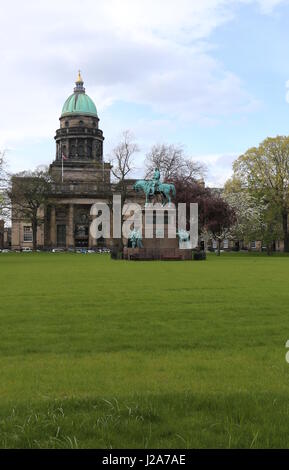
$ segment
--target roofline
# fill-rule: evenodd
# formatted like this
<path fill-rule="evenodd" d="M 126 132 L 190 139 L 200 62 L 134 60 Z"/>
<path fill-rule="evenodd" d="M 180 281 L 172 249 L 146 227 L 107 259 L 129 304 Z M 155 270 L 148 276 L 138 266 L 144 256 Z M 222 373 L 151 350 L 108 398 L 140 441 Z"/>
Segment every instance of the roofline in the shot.
<path fill-rule="evenodd" d="M 71 115 L 77 116 L 78 115 L 85 115 L 97 117 L 99 120 L 97 113 L 84 112 L 78 111 L 69 111 L 71 112 L 62 113 L 60 117 L 63 117 Z"/>

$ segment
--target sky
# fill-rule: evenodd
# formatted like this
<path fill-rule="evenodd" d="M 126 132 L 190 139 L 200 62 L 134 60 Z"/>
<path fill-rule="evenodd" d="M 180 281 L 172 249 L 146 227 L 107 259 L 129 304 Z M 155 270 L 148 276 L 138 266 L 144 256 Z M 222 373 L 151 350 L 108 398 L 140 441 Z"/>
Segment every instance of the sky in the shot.
<path fill-rule="evenodd" d="M 222 186 L 232 171 L 232 162 L 250 147 L 258 145 L 266 136 L 289 135 L 289 0 L 146 0 L 94 0 L 0 1 L 0 149 L 5 149 L 10 171 L 15 172 L 51 163 L 55 157 L 54 137 L 63 103 L 72 92 L 78 69 L 81 70 L 87 94 L 95 101 L 105 138 L 104 155 L 106 159 L 125 129 L 130 129 L 139 145 L 140 151 L 135 158 L 133 176 L 142 177 L 144 157 L 154 143 L 182 144 L 188 157 L 205 163 L 208 169 L 206 181 L 209 186 Z"/>

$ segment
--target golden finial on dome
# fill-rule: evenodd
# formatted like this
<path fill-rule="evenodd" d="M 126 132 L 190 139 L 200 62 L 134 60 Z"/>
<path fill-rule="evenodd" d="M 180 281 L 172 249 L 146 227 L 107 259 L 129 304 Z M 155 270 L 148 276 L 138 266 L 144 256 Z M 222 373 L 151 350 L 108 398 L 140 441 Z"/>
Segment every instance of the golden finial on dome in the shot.
<path fill-rule="evenodd" d="M 85 89 L 83 85 L 83 80 L 81 75 L 81 71 L 79 69 L 77 79 L 75 83 L 74 92 L 77 93 L 85 93 Z"/>
<path fill-rule="evenodd" d="M 77 78 L 76 83 L 83 83 L 83 80 L 81 75 L 81 71 L 79 70 L 78 69 L 78 74 Z"/>

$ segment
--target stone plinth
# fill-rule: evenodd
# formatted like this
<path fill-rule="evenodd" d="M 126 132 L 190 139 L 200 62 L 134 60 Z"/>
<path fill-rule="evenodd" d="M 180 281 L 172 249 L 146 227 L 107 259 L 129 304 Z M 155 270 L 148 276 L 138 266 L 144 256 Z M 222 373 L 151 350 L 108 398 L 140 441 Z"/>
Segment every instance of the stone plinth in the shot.
<path fill-rule="evenodd" d="M 168 211 L 168 214 L 164 221 L 163 231 L 158 227 L 156 223 L 157 218 L 152 214 L 149 220 L 150 222 L 149 226 L 152 229 L 147 231 L 150 233 L 151 238 L 146 237 L 145 222 L 145 212 L 143 208 L 142 213 L 142 241 L 143 247 L 139 248 L 125 247 L 123 253 L 124 259 L 133 260 L 192 260 L 192 251 L 186 243 L 185 247 L 182 242 L 182 250 L 180 247 L 179 240 L 176 235 L 175 231 L 169 230 L 169 226 L 168 224 L 171 219 L 174 220 L 174 215 Z M 155 210 L 163 212 L 162 208 Z"/>
<path fill-rule="evenodd" d="M 124 247 L 124 259 L 131 260 L 164 260 L 181 261 L 188 260 L 192 260 L 192 249 L 168 248 L 132 248 Z"/>

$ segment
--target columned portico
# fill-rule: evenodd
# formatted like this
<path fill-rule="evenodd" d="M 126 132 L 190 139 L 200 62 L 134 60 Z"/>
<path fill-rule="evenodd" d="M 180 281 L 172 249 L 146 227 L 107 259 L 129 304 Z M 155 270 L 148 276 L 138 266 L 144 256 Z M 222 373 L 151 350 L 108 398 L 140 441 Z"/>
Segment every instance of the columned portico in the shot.
<path fill-rule="evenodd" d="M 67 237 L 67 247 L 69 248 L 73 248 L 75 244 L 74 237 L 74 204 L 72 203 L 70 203 L 68 207 L 68 218 Z"/>
<path fill-rule="evenodd" d="M 54 204 L 52 207 L 51 205 L 50 222 L 50 243 L 52 247 L 54 246 L 55 248 L 57 240 L 56 239 L 56 210 Z"/>
<path fill-rule="evenodd" d="M 96 217 L 95 215 L 90 215 L 89 220 L 89 248 L 93 248 L 97 246 L 97 240 L 93 237 L 91 227 L 93 223 L 93 222 Z"/>
<path fill-rule="evenodd" d="M 56 132 L 56 157 L 50 166 L 50 172 L 52 183 L 49 204 L 43 215 L 44 226 L 38 229 L 37 243 L 39 247 L 64 249 L 75 248 L 93 248 L 104 245 L 111 246 L 112 242 L 111 238 L 95 239 L 90 232 L 91 225 L 96 216 L 92 215 L 90 210 L 93 204 L 101 201 L 109 204 L 112 200 L 113 188 L 110 180 L 111 164 L 103 161 L 103 133 L 99 126 L 99 119 L 95 105 L 92 100 L 85 92 L 82 78 L 79 72 L 73 94 L 68 97 L 63 106 L 60 118 L 60 125 Z M 28 239 L 30 228 L 24 218 L 20 220 L 14 216 L 12 227 L 13 247 L 18 249 L 26 243 L 33 244 Z"/>

